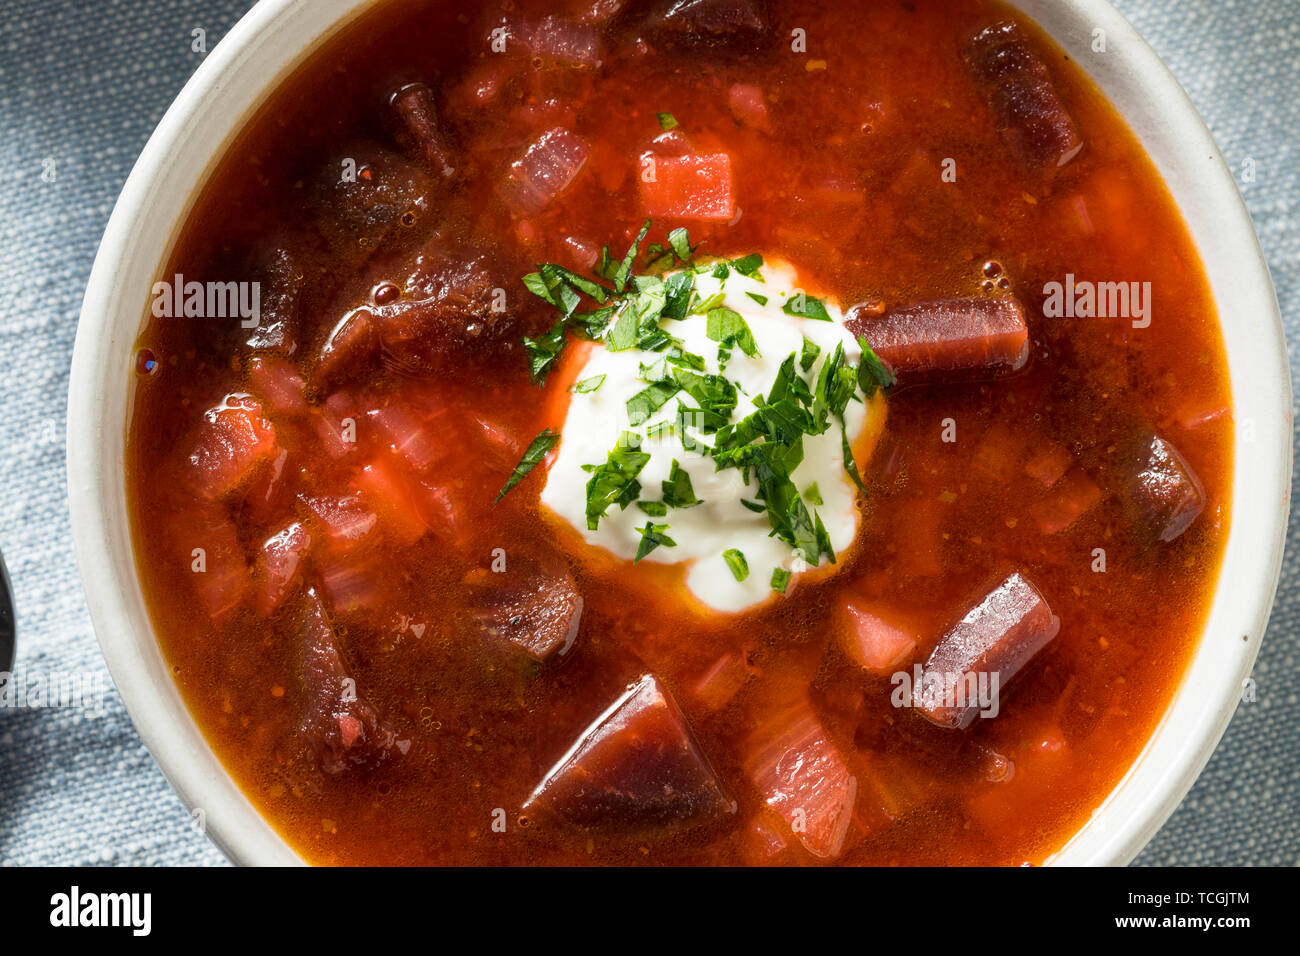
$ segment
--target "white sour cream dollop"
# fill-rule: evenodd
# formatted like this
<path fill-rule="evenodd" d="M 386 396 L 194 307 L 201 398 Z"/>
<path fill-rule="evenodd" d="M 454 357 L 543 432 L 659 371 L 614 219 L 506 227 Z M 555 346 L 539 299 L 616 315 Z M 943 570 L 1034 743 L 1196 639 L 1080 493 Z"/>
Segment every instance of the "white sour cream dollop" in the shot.
<path fill-rule="evenodd" d="M 679 402 L 695 408 L 699 404 L 682 391 L 636 428 L 630 425 L 626 402 L 647 387 L 640 368 L 662 358 L 662 354 L 633 349 L 613 352 L 597 344 L 576 379 L 581 382 L 605 376 L 595 391 L 574 393 L 540 501 L 580 532 L 588 543 L 631 562 L 636 556 L 646 522 L 669 525 L 665 533 L 677 545 L 656 547 L 643 561 L 686 565 L 686 584 L 697 599 L 720 612 L 739 612 L 773 599 L 772 570 L 782 568 L 796 576 L 810 570 L 788 543 L 772 535 L 767 513 L 755 513 L 740 502 L 757 498 L 756 480 L 746 485 L 738 468 L 716 469 L 713 459 L 684 447 L 679 435 L 654 426 L 675 424 Z M 763 281 L 731 271 L 725 281 L 707 273 L 696 274 L 695 289 L 703 301 L 722 293 L 721 305 L 741 315 L 751 331 L 759 353 L 752 358 L 735 347 L 721 373 L 738 387 L 738 405 L 730 420 L 734 423 L 755 411 L 754 396 L 767 396 L 783 362 L 792 354 L 801 355 L 805 337 L 821 349 L 813 366 L 800 374 L 812 387 L 823 364 L 840 345 L 848 362 L 857 364 L 862 351 L 843 325 L 843 313 L 833 302 L 823 301 L 831 322 L 788 315 L 782 309 L 800 290 L 795 273 L 787 264 L 768 261 L 759 272 Z M 642 501 L 659 501 L 675 459 L 688 474 L 700 506 L 669 509 L 665 517 L 650 517 L 634 503 L 623 510 L 613 505 L 594 531 L 586 525 L 586 487 L 590 476 L 581 466 L 603 464 L 623 433 L 631 430 L 643 438 L 640 450 L 651 456 L 638 477 Z M 815 484 L 824 504 L 807 506 L 820 515 L 837 556 L 851 545 L 858 527 L 857 491 L 844 466 L 840 428 L 835 423 L 822 436 L 804 436 L 804 458 L 790 476 L 801 494 Z M 718 374 L 718 343 L 708 338 L 706 315 L 691 315 L 682 320 L 661 320 L 663 329 L 682 342 L 682 350 L 704 358 L 707 373 Z M 874 415 L 883 414 L 883 402 L 849 401 L 844 418 L 850 445 L 855 445 Z M 742 552 L 749 567 L 748 577 L 739 582 L 723 555 L 729 548 Z M 695 433 L 694 440 L 712 446 L 713 436 Z"/>

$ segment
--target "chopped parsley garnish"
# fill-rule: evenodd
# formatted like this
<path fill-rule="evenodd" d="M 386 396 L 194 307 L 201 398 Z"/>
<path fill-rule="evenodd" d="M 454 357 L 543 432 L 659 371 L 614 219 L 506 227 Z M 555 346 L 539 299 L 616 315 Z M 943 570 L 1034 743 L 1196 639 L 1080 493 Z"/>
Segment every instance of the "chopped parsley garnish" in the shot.
<path fill-rule="evenodd" d="M 741 551 L 734 549 L 729 549 L 723 552 L 723 557 L 736 580 L 741 583 L 747 579 L 749 572 L 749 567 L 746 559 Z"/>
<path fill-rule="evenodd" d="M 662 483 L 663 501 L 669 506 L 676 508 L 691 508 L 703 503 L 696 497 L 689 474 L 681 467 L 679 461 L 674 458 L 671 468 L 669 478 Z"/>
<path fill-rule="evenodd" d="M 657 113 L 657 118 L 660 126 L 663 131 L 670 131 L 676 128 L 679 124 L 673 114 L 664 112 Z"/>
<path fill-rule="evenodd" d="M 676 542 L 665 534 L 669 526 L 665 524 L 654 524 L 648 521 L 644 528 L 639 528 L 638 531 L 642 537 L 633 563 L 638 563 L 659 546 L 676 547 Z"/>
<path fill-rule="evenodd" d="M 676 383 L 669 381 L 661 381 L 652 384 L 628 400 L 626 404 L 629 422 L 634 427 L 642 425 L 680 390 Z"/>
<path fill-rule="evenodd" d="M 641 243 L 648 233 L 651 225 L 651 220 L 647 219 L 614 274 L 613 279 L 615 292 L 621 294 L 625 291 Z"/>
<path fill-rule="evenodd" d="M 719 343 L 724 348 L 739 347 L 747 356 L 756 357 L 759 353 L 751 330 L 741 315 L 730 308 L 720 307 L 712 309 L 707 313 L 706 324 L 706 334 L 708 338 Z"/>
<path fill-rule="evenodd" d="M 662 313 L 664 318 L 678 320 L 685 319 L 689 310 L 691 298 L 694 292 L 695 274 L 688 270 L 682 270 L 669 276 L 664 285 L 665 291 L 665 305 Z"/>
<path fill-rule="evenodd" d="M 680 227 L 671 231 L 667 236 L 669 246 L 683 263 L 689 262 L 694 251 L 690 245 L 688 231 L 684 228 Z"/>
<path fill-rule="evenodd" d="M 799 364 L 802 371 L 806 372 L 810 370 L 815 363 L 821 351 L 821 347 L 804 336 Z"/>
<path fill-rule="evenodd" d="M 889 365 L 879 358 L 866 341 L 865 337 L 859 336 L 858 342 L 863 354 L 857 372 L 857 385 L 868 399 L 873 397 L 878 390 L 891 388 L 896 383 L 896 377 Z"/>
<path fill-rule="evenodd" d="M 609 454 L 604 464 L 582 466 L 591 476 L 586 487 L 586 516 L 589 530 L 597 530 L 600 518 L 604 517 L 611 506 L 617 504 L 624 510 L 640 497 L 641 487 L 637 477 L 649 461 L 650 455 L 639 450 L 640 440 L 636 434 L 624 432 L 618 444 Z"/>
<path fill-rule="evenodd" d="M 773 570 L 771 578 L 771 588 L 781 594 L 785 594 L 787 589 L 791 574 L 789 570 L 779 567 Z"/>
<path fill-rule="evenodd" d="M 766 395 L 742 391 L 725 370 L 734 351 L 758 357 L 757 340 L 741 313 L 726 306 L 727 292 L 703 293 L 698 278 L 706 275 L 723 284 L 733 273 L 761 282 L 764 258 L 756 253 L 732 260 L 692 261 L 696 251 L 683 227 L 670 231 L 665 242 L 645 244 L 652 224 L 647 219 L 620 260 L 612 258 L 606 245 L 590 279 L 548 262 L 523 279 L 527 288 L 561 313 L 557 322 L 542 335 L 524 340 L 532 380 L 541 385 L 558 363 L 570 333 L 602 343 L 610 352 L 640 349 L 639 376 L 646 386 L 625 401 L 629 429 L 644 429 L 647 441 L 679 443 L 686 452 L 712 458 L 715 471 L 736 468 L 753 498 L 739 499 L 744 508 L 767 517 L 771 532 L 813 566 L 837 557 L 818 509 L 825 503 L 815 482 L 800 493 L 793 476 L 804 461 L 805 439 L 840 428 L 845 471 L 860 491 L 863 485 L 849 444 L 845 416 L 849 403 L 869 398 L 895 384 L 892 370 L 859 338 L 863 358 L 855 365 L 848 360 L 840 343 L 828 354 L 805 335 L 800 349 L 786 357 Z M 637 431 L 625 431 L 604 462 L 585 464 L 587 529 L 594 531 L 613 505 L 625 510 L 634 504 L 650 519 L 663 519 L 674 509 L 700 505 L 687 470 L 674 458 L 668 479 L 662 482 L 662 500 L 642 500 L 641 474 L 650 458 Z M 705 357 L 687 351 L 670 323 L 703 315 L 706 336 L 718 345 L 717 374 L 710 373 Z M 509 492 L 554 446 L 560 437 L 546 430 L 533 442 L 501 493 Z M 796 291 L 781 305 L 784 314 L 814 321 L 834 321 L 822 300 Z M 650 521 L 641 529 L 637 562 L 659 547 L 676 547 L 665 525 Z M 723 556 L 739 582 L 750 573 L 745 557 L 733 548 Z M 573 393 L 594 392 L 605 383 L 605 374 L 572 384 Z M 779 567 L 772 574 L 772 588 L 784 594 L 792 573 Z M 745 417 L 735 418 L 742 393 L 753 408 Z M 747 297 L 765 307 L 770 297 L 746 290 Z M 677 125 L 671 114 L 659 115 L 665 130 Z"/>
<path fill-rule="evenodd" d="M 783 304 L 783 313 L 793 316 L 812 320 L 832 322 L 832 318 L 820 299 L 809 296 L 802 292 L 796 292 Z"/>
<path fill-rule="evenodd" d="M 497 496 L 494 503 L 499 503 L 505 495 L 521 482 L 545 457 L 560 441 L 561 436 L 545 428 L 530 444 L 513 470 L 512 474 Z"/>
<path fill-rule="evenodd" d="M 561 319 L 550 329 L 536 339 L 525 337 L 524 343 L 530 362 L 530 375 L 536 384 L 543 384 L 547 375 L 551 371 L 566 343 L 566 335 L 567 319 Z"/>

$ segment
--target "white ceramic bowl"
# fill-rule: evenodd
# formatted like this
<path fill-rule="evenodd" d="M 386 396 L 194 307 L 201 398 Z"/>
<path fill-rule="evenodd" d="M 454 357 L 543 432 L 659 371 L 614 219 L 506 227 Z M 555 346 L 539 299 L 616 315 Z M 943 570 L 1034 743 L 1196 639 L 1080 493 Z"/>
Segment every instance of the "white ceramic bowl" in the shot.
<path fill-rule="evenodd" d="M 264 99 L 317 45 L 371 6 L 371 0 L 261 0 L 213 50 L 160 122 L 124 187 L 99 250 L 83 306 L 72 367 L 68 435 L 69 492 L 76 549 L 94 626 L 117 686 L 143 739 L 186 804 L 202 811 L 209 835 L 236 863 L 284 864 L 302 862 L 248 801 L 210 750 L 184 704 L 156 642 L 135 572 L 125 500 L 124 445 L 131 400 L 133 347 L 146 319 L 147 292 L 166 264 L 173 243 L 202 185 L 240 127 Z M 1058 864 L 1125 864 L 1137 854 L 1182 799 L 1209 758 L 1240 699 L 1260 644 L 1278 580 L 1289 502 L 1291 447 L 1289 371 L 1276 298 L 1248 215 L 1227 165 L 1182 89 L 1132 27 L 1103 0 L 1016 0 L 1088 73 L 1127 119 L 1167 181 L 1203 258 L 1222 320 L 1239 434 L 1233 480 L 1231 534 L 1205 636 L 1173 703 L 1138 761 L 1093 818 L 1053 859 Z M 1105 30 L 1108 52 L 1094 55 L 1091 46 L 1095 29 Z"/>

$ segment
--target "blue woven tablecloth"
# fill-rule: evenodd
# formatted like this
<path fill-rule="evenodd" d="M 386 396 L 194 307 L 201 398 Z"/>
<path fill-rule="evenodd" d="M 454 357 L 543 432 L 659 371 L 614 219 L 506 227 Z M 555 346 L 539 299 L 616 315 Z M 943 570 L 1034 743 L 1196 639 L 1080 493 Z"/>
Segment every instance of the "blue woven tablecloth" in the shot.
<path fill-rule="evenodd" d="M 0 5 L 0 545 L 14 581 L 20 621 L 19 668 L 31 674 L 98 674 L 107 685 L 106 669 L 92 632 L 72 552 L 64 471 L 68 371 L 81 298 L 101 233 L 125 178 L 152 129 L 202 57 L 191 50 L 191 31 L 201 26 L 212 45 L 251 4 L 245 0 L 4 0 Z M 109 690 L 101 717 L 73 709 L 0 709 L 0 864 L 218 864 L 224 857 L 194 829 L 133 728 L 116 693 Z M 1256 161 L 1256 182 L 1242 187 L 1272 269 L 1292 343 L 1300 339 L 1300 238 L 1294 228 L 1300 185 L 1296 132 L 1300 127 L 1300 3 L 1295 0 L 1115 0 L 1185 85 L 1234 168 L 1249 156 Z M 1300 619 L 1299 522 L 1294 522 L 1278 602 L 1256 671 L 1257 701 L 1240 706 L 1226 736 L 1194 790 L 1140 858 L 1146 864 L 1295 864 L 1300 861 L 1300 657 L 1293 637 Z"/>

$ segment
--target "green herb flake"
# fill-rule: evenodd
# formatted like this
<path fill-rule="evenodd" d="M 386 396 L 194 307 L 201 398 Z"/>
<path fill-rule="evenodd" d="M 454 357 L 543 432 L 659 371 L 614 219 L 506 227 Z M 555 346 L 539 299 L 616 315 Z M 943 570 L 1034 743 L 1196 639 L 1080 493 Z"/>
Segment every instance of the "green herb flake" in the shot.
<path fill-rule="evenodd" d="M 675 547 L 677 543 L 665 534 L 669 526 L 665 524 L 654 524 L 648 521 L 644 528 L 637 529 L 642 538 L 633 563 L 638 563 L 653 551 L 660 546 Z"/>
<path fill-rule="evenodd" d="M 674 459 L 671 466 L 669 478 L 662 483 L 663 501 L 672 508 L 687 508 L 694 507 L 702 503 L 695 495 L 689 473 L 682 469 L 678 461 Z"/>
<path fill-rule="evenodd" d="M 742 582 L 746 580 L 749 574 L 749 567 L 746 559 L 742 552 L 736 549 L 729 549 L 723 552 L 723 558 L 737 581 Z"/>
<path fill-rule="evenodd" d="M 640 438 L 634 433 L 625 432 L 621 436 L 617 445 L 609 454 L 605 463 L 598 465 L 582 465 L 583 469 L 591 475 L 586 487 L 586 513 L 588 529 L 593 531 L 598 529 L 600 519 L 606 515 L 610 507 L 616 504 L 625 509 L 640 496 L 641 486 L 636 479 L 650 459 L 650 455 L 640 451 Z"/>
<path fill-rule="evenodd" d="M 833 321 L 823 302 L 819 299 L 809 296 L 802 292 L 797 292 L 785 302 L 782 310 L 785 314 L 806 319 L 829 322 Z"/>
<path fill-rule="evenodd" d="M 626 289 L 641 243 L 648 234 L 651 224 L 651 220 L 647 219 L 622 260 L 614 274 L 613 279 L 615 290 L 618 294 L 622 294 Z"/>
<path fill-rule="evenodd" d="M 690 261 L 694 251 L 690 244 L 688 230 L 682 227 L 678 227 L 670 232 L 667 238 L 669 246 L 674 252 L 679 260 L 685 263 Z"/>
<path fill-rule="evenodd" d="M 804 336 L 799 362 L 800 367 L 802 371 L 807 372 L 812 368 L 821 352 L 821 347 Z"/>
<path fill-rule="evenodd" d="M 745 294 L 761 306 L 766 306 L 769 301 L 769 297 L 753 292 L 747 291 Z"/>
<path fill-rule="evenodd" d="M 495 499 L 494 504 L 498 503 L 533 470 L 560 441 L 560 435 L 546 428 L 532 441 L 515 467 L 510 477 Z"/>
<path fill-rule="evenodd" d="M 637 506 L 642 512 L 651 517 L 665 517 L 668 512 L 668 507 L 663 501 L 638 501 Z"/>
<path fill-rule="evenodd" d="M 635 428 L 644 423 L 650 418 L 681 389 L 675 382 L 661 381 L 650 385 L 627 400 L 626 405 L 629 422 Z"/>
<path fill-rule="evenodd" d="M 853 453 L 848 438 L 846 425 L 841 421 L 842 452 L 845 471 L 853 482 L 860 493 L 865 490 L 863 482 L 855 461 Z"/>
<path fill-rule="evenodd" d="M 878 390 L 892 388 L 896 381 L 896 377 L 889 365 L 879 358 L 866 341 L 865 337 L 859 336 L 858 342 L 862 352 L 862 358 L 857 369 L 857 385 L 868 399 L 873 397 Z"/>
<path fill-rule="evenodd" d="M 730 308 L 720 307 L 709 310 L 706 319 L 706 334 L 708 338 L 719 343 L 723 348 L 738 347 L 749 357 L 758 357 L 758 349 L 751 330 L 741 315 Z"/>
<path fill-rule="evenodd" d="M 815 506 L 823 506 L 824 502 L 817 483 L 813 483 L 803 492 L 803 498 Z"/>
<path fill-rule="evenodd" d="M 603 384 L 606 379 L 606 374 L 601 374 L 596 376 L 581 380 L 575 383 L 569 390 L 574 393 L 583 394 L 591 393 L 597 391 Z"/>
<path fill-rule="evenodd" d="M 756 277 L 764 262 L 763 257 L 759 254 L 755 253 L 733 261 L 731 264 L 734 269 L 742 275 L 749 277 Z"/>
<path fill-rule="evenodd" d="M 673 114 L 665 112 L 657 113 L 657 118 L 660 126 L 663 131 L 669 131 L 675 129 L 679 124 Z"/>
<path fill-rule="evenodd" d="M 678 320 L 685 319 L 688 314 L 691 299 L 694 292 L 695 274 L 687 269 L 671 274 L 664 282 L 665 298 L 665 303 L 662 314 L 665 319 Z"/>
<path fill-rule="evenodd" d="M 791 572 L 785 568 L 778 567 L 773 570 L 771 581 L 772 590 L 785 595 L 791 576 Z"/>
<path fill-rule="evenodd" d="M 546 377 L 555 365 L 567 342 L 566 333 L 567 321 L 562 318 L 544 334 L 535 339 L 524 337 L 524 343 L 530 365 L 530 374 L 533 382 L 538 385 L 544 384 Z"/>

